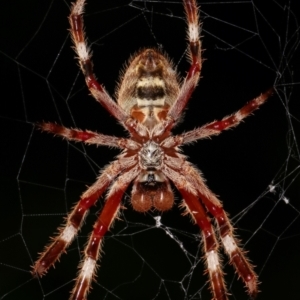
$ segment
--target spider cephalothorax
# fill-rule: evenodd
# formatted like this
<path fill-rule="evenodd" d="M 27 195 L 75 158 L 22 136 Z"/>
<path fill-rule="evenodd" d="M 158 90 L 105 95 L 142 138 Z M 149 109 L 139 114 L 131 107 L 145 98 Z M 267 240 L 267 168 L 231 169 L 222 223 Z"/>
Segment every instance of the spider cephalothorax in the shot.
<path fill-rule="evenodd" d="M 160 145 L 152 140 L 150 140 L 144 143 L 138 154 L 141 172 L 135 181 L 132 192 L 131 202 L 135 210 L 145 212 L 153 207 L 159 210 L 164 211 L 170 209 L 174 202 L 174 197 L 168 180 L 162 171 L 164 162 L 163 162 L 165 154 Z"/>
<path fill-rule="evenodd" d="M 183 0 L 188 27 L 190 69 L 181 84 L 170 61 L 160 51 L 153 49 L 142 50 L 132 58 L 124 74 L 117 93 L 117 103 L 110 97 L 94 76 L 90 53 L 86 44 L 82 16 L 85 0 L 77 0 L 73 5 L 69 19 L 71 26 L 71 33 L 80 64 L 87 86 L 93 97 L 107 109 L 125 128 L 129 132 L 130 138 L 119 138 L 88 131 L 67 128 L 53 123 L 43 123 L 39 125 L 41 129 L 64 137 L 69 140 L 92 144 L 116 147 L 122 150 L 121 154 L 102 171 L 95 183 L 86 190 L 68 217 L 65 225 L 37 260 L 33 268 L 33 273 L 42 276 L 54 264 L 76 236 L 90 207 L 95 204 L 99 197 L 109 188 L 105 204 L 99 216 L 84 252 L 84 256 L 71 298 L 75 300 L 85 299 L 95 272 L 103 238 L 118 214 L 123 195 L 132 181 L 131 204 L 136 211 L 145 212 L 153 208 L 162 211 L 170 209 L 174 203 L 174 196 L 170 186 L 171 181 L 183 198 L 182 206 L 201 230 L 203 241 L 203 249 L 214 300 L 224 300 L 228 299 L 218 252 L 219 243 L 214 230 L 217 230 L 220 241 L 232 264 L 245 284 L 250 295 L 254 297 L 257 293 L 257 275 L 235 239 L 232 226 L 217 197 L 208 189 L 199 171 L 187 161 L 179 151 L 180 146 L 201 139 L 220 134 L 223 130 L 234 127 L 243 119 L 265 102 L 272 92 L 272 89 L 252 100 L 234 114 L 179 135 L 172 135 L 171 131 L 178 121 L 198 82 L 202 65 L 199 18 L 196 0 Z M 208 213 L 216 219 L 216 228 L 211 224 Z"/>

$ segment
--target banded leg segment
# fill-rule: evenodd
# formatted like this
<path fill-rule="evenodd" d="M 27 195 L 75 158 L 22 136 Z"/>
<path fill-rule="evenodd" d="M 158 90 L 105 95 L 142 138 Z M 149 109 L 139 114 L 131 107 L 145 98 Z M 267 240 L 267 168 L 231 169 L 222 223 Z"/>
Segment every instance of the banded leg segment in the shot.
<path fill-rule="evenodd" d="M 207 268 L 210 278 L 210 282 L 214 300 L 227 300 L 227 293 L 225 284 L 223 278 L 223 274 L 219 258 L 218 245 L 213 228 L 201 203 L 197 195 L 197 189 L 187 176 L 181 174 L 180 171 L 175 170 L 165 165 L 164 173 L 175 185 L 182 196 L 184 200 L 183 204 L 192 218 L 201 230 L 204 244 L 204 253 L 207 264 Z"/>
<path fill-rule="evenodd" d="M 69 21 L 71 26 L 71 30 L 70 30 L 74 44 L 76 53 L 77 53 L 81 69 L 85 77 L 86 83 L 90 91 L 96 100 L 102 104 L 111 114 L 121 122 L 125 122 L 128 118 L 127 114 L 123 111 L 121 107 L 114 101 L 111 98 L 107 93 L 102 85 L 98 83 L 93 72 L 93 64 L 91 60 L 91 55 L 90 50 L 86 44 L 86 41 L 84 29 L 84 24 L 82 16 L 84 10 L 85 0 L 77 0 L 72 6 L 71 13 L 69 17 Z"/>
<path fill-rule="evenodd" d="M 177 187 L 179 191 L 183 197 L 188 211 L 197 224 L 201 229 L 202 237 L 204 244 L 204 249 L 205 257 L 207 264 L 207 270 L 209 274 L 210 278 L 211 288 L 213 295 L 213 300 L 228 300 L 227 296 L 226 287 L 223 278 L 223 274 L 222 269 L 219 258 L 218 248 L 218 244 L 215 235 L 214 230 L 211 224 L 206 215 L 205 211 L 203 207 L 199 201 L 198 197 L 187 191 L 183 188 Z"/>
<path fill-rule="evenodd" d="M 122 197 L 131 181 L 138 175 L 138 168 L 136 167 L 127 173 L 120 176 L 113 185 L 108 195 L 103 209 L 95 225 L 84 253 L 84 259 L 81 265 L 78 277 L 74 288 L 71 294 L 70 300 L 81 300 L 85 299 L 91 285 L 91 282 L 95 274 L 96 266 L 101 250 L 101 243 L 105 234 L 109 229 L 117 215 Z"/>
<path fill-rule="evenodd" d="M 59 234 L 53 238 L 51 243 L 43 251 L 33 267 L 32 273 L 41 276 L 45 275 L 49 268 L 54 265 L 61 255 L 71 243 L 81 227 L 83 221 L 90 207 L 95 204 L 98 199 L 112 182 L 117 175 L 130 166 L 135 162 L 129 162 L 124 159 L 123 163 L 116 161 L 107 167 L 95 183 L 82 195 L 81 199 L 75 207 L 66 221 L 66 225 L 59 229 Z"/>
<path fill-rule="evenodd" d="M 168 113 L 168 117 L 174 122 L 176 122 L 180 116 L 197 84 L 199 80 L 202 66 L 201 50 L 200 31 L 201 27 L 199 21 L 199 10 L 197 6 L 196 0 L 184 0 L 183 2 L 187 20 L 188 30 L 189 50 L 188 55 L 191 65 L 186 77 L 181 87 L 180 91 L 181 91 L 176 101 L 170 109 Z"/>
<path fill-rule="evenodd" d="M 244 251 L 239 246 L 237 240 L 234 236 L 234 231 L 230 222 L 219 200 L 207 187 L 202 179 L 198 174 L 197 170 L 185 163 L 182 168 L 182 172 L 187 181 L 192 182 L 196 188 L 198 196 L 202 201 L 202 202 L 216 220 L 218 225 L 219 235 L 224 247 L 225 251 L 230 258 L 230 262 L 234 267 L 237 273 L 246 285 L 248 292 L 251 297 L 255 298 L 258 292 L 258 277 L 254 271 L 253 267 L 245 255 Z"/>
<path fill-rule="evenodd" d="M 201 52 L 200 29 L 201 29 L 199 21 L 199 10 L 197 6 L 196 0 L 184 0 L 184 7 L 186 15 L 188 27 L 188 31 L 189 49 L 188 57 L 191 61 L 191 65 L 189 71 L 187 75 L 187 79 L 191 78 L 197 73 L 200 75 L 202 65 Z"/>
<path fill-rule="evenodd" d="M 219 200 L 208 188 L 196 169 L 182 159 L 180 164 L 179 160 L 176 165 L 181 167 L 176 169 L 175 165 L 166 166 L 164 172 L 174 183 L 183 196 L 186 191 L 191 194 L 184 197 L 186 203 L 192 216 L 203 231 L 206 226 L 201 225 L 202 217 L 203 213 L 199 213 L 203 209 L 199 199 L 199 197 L 204 205 L 217 221 L 219 234 L 221 240 L 225 250 L 230 259 L 230 262 L 234 267 L 239 277 L 241 277 L 247 288 L 249 295 L 254 298 L 258 292 L 258 278 L 247 258 L 243 250 L 238 246 L 238 242 L 234 236 L 234 232 L 229 220 Z M 200 220 L 197 220 L 198 213 L 200 216 Z"/>
<path fill-rule="evenodd" d="M 245 118 L 249 116 L 252 112 L 259 108 L 274 92 L 273 87 L 267 91 L 259 96 L 248 102 L 248 103 L 235 113 L 226 117 L 221 120 L 212 122 L 201 127 L 190 131 L 178 136 L 177 139 L 181 141 L 181 144 L 185 144 L 214 135 L 218 135 L 224 130 L 226 130 L 236 126 Z"/>
<path fill-rule="evenodd" d="M 70 141 L 81 142 L 88 144 L 92 144 L 105 146 L 114 147 L 122 149 L 126 148 L 131 150 L 135 150 L 139 148 L 139 145 L 135 142 L 133 140 L 111 136 L 101 134 L 87 130 L 71 129 L 54 123 L 46 122 L 37 125 L 40 129 L 44 131 L 49 132 L 55 135 L 58 135 Z"/>
<path fill-rule="evenodd" d="M 236 239 L 234 235 L 233 229 L 227 216 L 222 207 L 216 205 L 207 197 L 203 195 L 199 195 L 205 205 L 209 211 L 214 217 L 217 221 L 219 233 L 225 250 L 230 259 L 230 262 L 234 267 L 238 275 L 242 279 L 246 286 L 249 294 L 252 298 L 256 298 L 258 291 L 258 275 L 254 272 L 253 267 L 246 256 L 244 251 L 240 248 Z"/>

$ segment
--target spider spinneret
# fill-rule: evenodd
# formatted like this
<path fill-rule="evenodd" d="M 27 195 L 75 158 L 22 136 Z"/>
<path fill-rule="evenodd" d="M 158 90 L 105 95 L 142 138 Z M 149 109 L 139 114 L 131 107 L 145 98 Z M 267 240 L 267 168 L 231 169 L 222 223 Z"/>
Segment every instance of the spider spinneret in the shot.
<path fill-rule="evenodd" d="M 95 183 L 86 190 L 68 217 L 65 225 L 60 229 L 58 234 L 40 255 L 33 268 L 33 274 L 44 275 L 71 243 L 83 224 L 84 219 L 91 206 L 95 204 L 101 195 L 109 188 L 104 206 L 97 219 L 85 250 L 77 279 L 70 300 L 81 300 L 87 297 L 100 255 L 103 237 L 112 225 L 119 211 L 122 197 L 132 181 L 131 204 L 136 211 L 145 212 L 153 208 L 162 211 L 171 209 L 174 203 L 174 196 L 169 183 L 172 182 L 183 198 L 182 206 L 201 230 L 203 241 L 203 248 L 212 294 L 214 300 L 227 300 L 228 296 L 219 257 L 219 240 L 239 276 L 245 284 L 249 294 L 254 298 L 257 293 L 257 276 L 234 236 L 233 229 L 220 201 L 206 185 L 201 174 L 180 152 L 180 146 L 215 135 L 235 126 L 267 100 L 272 93 L 271 89 L 250 101 L 236 113 L 182 134 L 173 136 L 171 131 L 180 118 L 199 80 L 202 65 L 199 14 L 196 0 L 183 0 L 187 20 L 189 45 L 188 52 L 190 67 L 185 78 L 181 83 L 170 61 L 159 50 L 153 49 L 142 50 L 132 58 L 119 86 L 116 103 L 108 94 L 94 76 L 90 52 L 86 44 L 82 15 L 84 10 L 85 0 L 78 0 L 72 5 L 70 17 L 71 33 L 80 66 L 85 78 L 86 84 L 93 97 L 102 105 L 120 122 L 129 133 L 130 138 L 119 138 L 86 130 L 72 129 L 52 123 L 42 123 L 38 126 L 43 130 L 58 135 L 72 141 L 115 147 L 121 149 L 122 153 L 101 172 Z M 211 224 L 209 214 L 216 220 L 216 227 Z M 215 234 L 215 229 L 218 233 L 218 239 Z"/>

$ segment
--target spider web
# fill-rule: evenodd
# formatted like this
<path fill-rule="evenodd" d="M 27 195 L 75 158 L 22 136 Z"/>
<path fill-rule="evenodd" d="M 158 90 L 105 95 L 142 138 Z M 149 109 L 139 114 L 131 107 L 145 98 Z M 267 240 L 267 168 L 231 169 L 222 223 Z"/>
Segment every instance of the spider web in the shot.
<path fill-rule="evenodd" d="M 248 101 L 274 85 L 277 92 L 261 109 L 236 128 L 210 140 L 204 140 L 184 148 L 191 161 L 201 169 L 211 190 L 220 197 L 236 228 L 236 232 L 256 267 L 261 283 L 258 299 L 299 299 L 300 204 L 299 98 L 300 94 L 299 59 L 299 16 L 293 1 L 216 1 L 208 2 L 199 0 L 203 25 L 203 44 L 205 61 L 201 81 L 189 104 L 184 120 L 174 132 L 186 131 L 238 110 Z M 78 237 L 58 263 L 41 279 L 32 278 L 30 268 L 37 256 L 87 186 L 93 183 L 99 171 L 119 154 L 116 150 L 71 143 L 37 131 L 34 124 L 43 121 L 56 122 L 65 126 L 92 130 L 116 136 L 124 136 L 124 131 L 108 113 L 90 97 L 74 57 L 68 32 L 69 1 L 31 1 L 2 2 L 1 13 L 2 26 L 0 47 L 2 95 L 0 119 L 2 142 L 1 164 L 0 299 L 67 299 L 74 282 L 78 263 L 92 225 L 103 205 L 103 198 L 91 211 Z M 203 264 L 199 231 L 175 204 L 172 210 L 163 214 L 156 212 L 141 214 L 133 211 L 129 204 L 130 190 L 126 195 L 120 217 L 105 239 L 101 265 L 89 299 L 211 299 Z M 160 47 L 170 55 L 182 77 L 189 66 L 185 58 L 186 46 L 186 29 L 181 1 L 90 1 L 87 6 L 85 20 L 88 38 L 93 50 L 95 72 L 108 91 L 113 95 L 120 68 L 132 53 L 143 47 Z M 232 299 L 248 299 L 242 284 L 224 256 L 225 279 Z M 181 202 L 177 193 L 176 205 Z"/>

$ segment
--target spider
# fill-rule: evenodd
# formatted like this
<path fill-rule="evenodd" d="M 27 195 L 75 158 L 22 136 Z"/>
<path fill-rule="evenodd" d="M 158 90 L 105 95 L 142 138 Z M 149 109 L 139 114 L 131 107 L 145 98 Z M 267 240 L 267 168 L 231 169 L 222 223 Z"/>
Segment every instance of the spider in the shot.
<path fill-rule="evenodd" d="M 121 199 L 132 182 L 131 203 L 134 210 L 144 213 L 152 209 L 163 211 L 171 209 L 174 204 L 174 197 L 171 187 L 171 181 L 183 198 L 181 205 L 199 227 L 203 241 L 203 249 L 213 300 L 227 300 L 228 296 L 219 257 L 219 242 L 221 243 L 234 268 L 245 284 L 250 296 L 255 297 L 258 291 L 258 278 L 235 237 L 233 232 L 233 228 L 221 203 L 216 196 L 206 185 L 200 171 L 187 161 L 184 155 L 179 152 L 181 146 L 201 139 L 220 134 L 224 130 L 235 126 L 267 100 L 272 93 L 271 89 L 250 101 L 236 113 L 182 134 L 172 135 L 171 131 L 180 118 L 199 80 L 202 66 L 199 14 L 196 0 L 183 0 L 188 28 L 188 58 L 190 66 L 185 78 L 181 83 L 171 62 L 160 50 L 149 48 L 143 49 L 132 57 L 119 85 L 116 103 L 95 78 L 90 51 L 86 42 L 83 19 L 85 0 L 78 0 L 72 4 L 69 20 L 71 26 L 70 30 L 78 60 L 88 88 L 94 98 L 112 115 L 122 124 L 129 134 L 129 138 L 118 138 L 86 130 L 70 129 L 57 124 L 44 122 L 38 125 L 41 129 L 72 141 L 83 142 L 87 144 L 104 145 L 121 149 L 122 153 L 101 172 L 95 183 L 84 192 L 79 201 L 67 218 L 66 223 L 41 254 L 33 267 L 33 274 L 43 276 L 70 244 L 80 229 L 89 209 L 108 188 L 104 206 L 98 217 L 88 241 L 80 267 L 77 279 L 70 298 L 74 300 L 86 299 L 100 256 L 102 240 L 118 215 Z M 216 219 L 216 228 L 211 224 L 209 215 Z M 218 238 L 214 235 L 217 230 Z"/>

